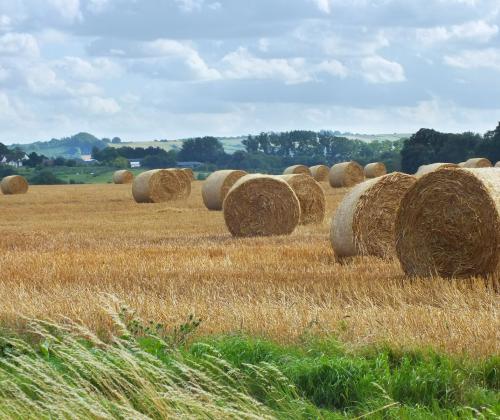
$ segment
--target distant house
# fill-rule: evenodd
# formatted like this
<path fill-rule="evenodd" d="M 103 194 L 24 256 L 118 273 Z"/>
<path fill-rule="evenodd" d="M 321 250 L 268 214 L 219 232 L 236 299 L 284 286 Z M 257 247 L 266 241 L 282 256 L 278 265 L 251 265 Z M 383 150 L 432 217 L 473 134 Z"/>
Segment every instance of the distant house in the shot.
<path fill-rule="evenodd" d="M 177 167 L 182 168 L 189 168 L 194 169 L 198 167 L 203 165 L 203 163 L 202 162 L 198 162 L 192 161 L 194 162 L 177 162 Z"/>
<path fill-rule="evenodd" d="M 141 168 L 142 164 L 142 159 L 128 159 L 130 167 L 131 168 Z"/>
<path fill-rule="evenodd" d="M 29 159 L 27 155 L 25 154 L 21 159 L 17 160 L 8 160 L 7 157 L 3 157 L 0 161 L 1 164 L 4 164 L 17 168 L 23 167 L 23 161 L 25 161 Z"/>

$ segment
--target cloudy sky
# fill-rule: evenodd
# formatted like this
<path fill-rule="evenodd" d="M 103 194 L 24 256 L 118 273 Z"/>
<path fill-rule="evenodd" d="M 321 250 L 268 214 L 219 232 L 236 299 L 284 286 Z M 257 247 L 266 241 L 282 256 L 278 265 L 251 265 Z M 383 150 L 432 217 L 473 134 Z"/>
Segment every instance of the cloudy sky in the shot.
<path fill-rule="evenodd" d="M 328 129 L 368 133 L 412 132 L 423 126 L 449 131 L 484 131 L 494 128 L 500 117 L 500 1 L 493 0 L 0 0 L 0 142 L 40 140 L 88 131 L 101 137 L 117 135 L 127 140 L 188 137 L 198 135 L 238 135 L 273 130 L 308 129 Z"/>

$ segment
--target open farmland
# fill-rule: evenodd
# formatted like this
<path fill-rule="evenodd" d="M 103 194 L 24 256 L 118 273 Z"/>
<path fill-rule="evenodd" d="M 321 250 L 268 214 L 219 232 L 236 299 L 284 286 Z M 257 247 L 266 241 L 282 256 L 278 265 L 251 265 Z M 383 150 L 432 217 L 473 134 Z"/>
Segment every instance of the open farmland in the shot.
<path fill-rule="evenodd" d="M 336 336 L 340 340 L 355 346 L 384 343 L 409 348 L 430 347 L 456 354 L 467 353 L 475 357 L 484 357 L 498 353 L 500 324 L 498 295 L 491 291 L 492 280 L 449 281 L 440 279 L 414 280 L 405 278 L 397 262 L 386 262 L 372 258 L 359 258 L 344 264 L 336 263 L 328 238 L 330 217 L 347 190 L 327 188 L 327 220 L 320 226 L 299 227 L 290 237 L 233 239 L 225 229 L 222 213 L 205 210 L 201 198 L 201 182 L 194 182 L 192 195 L 186 202 L 140 205 L 133 201 L 129 185 L 34 186 L 26 195 L 0 196 L 1 219 L 0 254 L 2 304 L 0 314 L 2 324 L 23 331 L 25 321 L 20 316 L 57 319 L 62 316 L 80 320 L 104 337 L 111 332 L 112 324 L 104 308 L 110 294 L 137 310 L 142 318 L 178 326 L 192 313 L 204 320 L 197 334 L 243 332 L 272 339 L 282 343 L 297 342 L 305 336 Z"/>

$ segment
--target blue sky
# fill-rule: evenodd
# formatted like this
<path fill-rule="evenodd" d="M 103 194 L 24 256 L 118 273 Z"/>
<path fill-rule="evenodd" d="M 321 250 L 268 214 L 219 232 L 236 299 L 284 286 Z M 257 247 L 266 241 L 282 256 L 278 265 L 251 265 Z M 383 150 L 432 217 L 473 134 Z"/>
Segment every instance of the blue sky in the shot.
<path fill-rule="evenodd" d="M 493 0 L 0 0 L 0 142 L 39 140 L 69 135 L 79 131 L 89 131 L 101 137 L 117 135 L 127 140 L 186 137 L 200 135 L 238 135 L 273 130 L 308 129 L 328 129 L 368 133 L 412 132 L 423 126 L 446 131 L 484 131 L 494 128 L 500 118 L 500 1 Z"/>

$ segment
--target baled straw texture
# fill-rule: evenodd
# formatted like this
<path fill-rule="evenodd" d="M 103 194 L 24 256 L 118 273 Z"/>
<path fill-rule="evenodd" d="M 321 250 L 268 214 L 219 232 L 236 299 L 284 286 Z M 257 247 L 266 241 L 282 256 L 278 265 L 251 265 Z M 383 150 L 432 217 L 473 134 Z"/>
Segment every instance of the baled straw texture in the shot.
<path fill-rule="evenodd" d="M 186 173 L 191 181 L 194 181 L 195 179 L 194 171 L 190 168 L 182 168 L 181 170 Z"/>
<path fill-rule="evenodd" d="M 205 181 L 202 187 L 202 196 L 205 206 L 210 210 L 215 210 L 217 211 L 222 210 L 224 200 L 231 187 L 241 178 L 248 174 L 244 171 L 238 170 L 221 170 L 212 173 Z"/>
<path fill-rule="evenodd" d="M 129 184 L 133 182 L 134 177 L 133 173 L 127 170 L 119 170 L 114 172 L 113 177 L 113 183 L 116 184 Z"/>
<path fill-rule="evenodd" d="M 419 177 L 443 168 L 457 168 L 460 166 L 459 165 L 452 163 L 432 163 L 434 164 L 429 164 L 420 166 L 417 171 L 415 175 L 415 176 Z"/>
<path fill-rule="evenodd" d="M 335 165 L 330 169 L 329 176 L 330 185 L 335 188 L 352 187 L 357 184 L 358 184 L 364 180 L 364 171 L 362 166 L 358 163 L 354 161 L 340 163 Z"/>
<path fill-rule="evenodd" d="M 312 176 L 311 170 L 306 166 L 304 165 L 294 165 L 285 169 L 283 173 L 284 175 L 299 174 L 306 174 L 310 176 Z"/>
<path fill-rule="evenodd" d="M 287 182 L 276 177 L 256 174 L 243 177 L 236 182 L 227 195 L 223 203 L 224 217 L 226 225 L 233 236 L 242 237 L 263 236 L 284 235 L 291 234 L 297 226 L 300 220 L 300 203 L 296 195 Z"/>
<path fill-rule="evenodd" d="M 181 199 L 185 194 L 185 184 L 176 172 L 172 170 L 160 169 L 140 173 L 135 179 L 132 186 L 132 193 L 136 202 L 141 203 L 158 203 Z"/>
<path fill-rule="evenodd" d="M 319 182 L 324 182 L 328 181 L 329 173 L 329 169 L 327 166 L 323 165 L 315 165 L 317 166 L 312 166 L 310 169 L 312 175 L 315 180 Z"/>
<path fill-rule="evenodd" d="M 28 183 L 24 177 L 17 175 L 7 176 L 7 177 L 3 178 L 0 184 L 0 188 L 3 194 L 9 195 L 16 194 L 23 194 L 27 192 L 29 187 Z"/>
<path fill-rule="evenodd" d="M 337 257 L 350 257 L 360 255 L 370 255 L 385 258 L 395 256 L 395 221 L 398 208 L 404 195 L 417 179 L 412 176 L 396 172 L 391 174 L 365 181 L 352 189 L 344 198 L 337 210 L 332 220 L 330 239 Z"/>
<path fill-rule="evenodd" d="M 324 190 L 320 184 L 310 176 L 303 174 L 295 174 L 293 175 L 282 175 L 278 177 L 287 182 L 295 193 L 300 203 L 301 215 L 299 224 L 303 225 L 312 224 L 319 224 L 323 222 L 325 216 L 326 206 L 326 200 Z"/>
<path fill-rule="evenodd" d="M 499 259 L 500 231 L 500 170 L 493 168 L 481 169 L 443 169 L 424 176 L 409 190 L 402 201 L 396 220 L 396 244 L 397 254 L 403 269 L 408 275 L 423 277 L 437 275 L 444 277 L 460 277 L 483 276 L 494 273 L 497 269 Z"/>
<path fill-rule="evenodd" d="M 364 170 L 364 174 L 366 178 L 376 178 L 387 174 L 387 170 L 385 164 L 381 162 L 373 162 L 375 163 L 370 163 L 365 166 Z"/>
<path fill-rule="evenodd" d="M 167 169 L 174 172 L 179 179 L 179 180 L 181 184 L 181 190 L 179 193 L 179 199 L 186 199 L 190 196 L 191 192 L 191 183 L 192 181 L 188 173 L 181 169 Z"/>
<path fill-rule="evenodd" d="M 493 165 L 490 160 L 489 160 L 485 158 L 472 158 L 468 160 L 459 164 L 460 167 L 465 168 L 485 168 L 492 167 Z"/>

